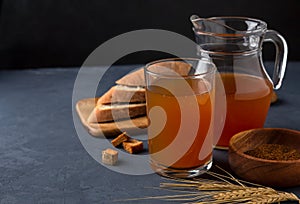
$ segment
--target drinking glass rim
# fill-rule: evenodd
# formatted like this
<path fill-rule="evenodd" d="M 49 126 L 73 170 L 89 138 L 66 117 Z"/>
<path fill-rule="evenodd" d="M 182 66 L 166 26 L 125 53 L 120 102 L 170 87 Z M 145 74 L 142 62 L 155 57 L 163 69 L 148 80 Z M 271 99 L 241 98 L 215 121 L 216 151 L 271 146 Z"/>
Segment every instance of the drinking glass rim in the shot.
<path fill-rule="evenodd" d="M 176 79 L 182 79 L 197 78 L 201 76 L 212 74 L 215 72 L 216 72 L 217 69 L 214 63 L 210 60 L 206 58 L 195 58 L 186 57 L 182 58 L 168 58 L 157 60 L 147 63 L 144 67 L 145 74 L 148 73 L 152 75 L 155 75 L 160 77 Z M 211 65 L 209 69 L 208 69 L 204 72 L 196 74 L 190 75 L 184 75 L 176 76 L 168 74 L 163 73 L 159 73 L 151 71 L 147 68 L 150 67 L 152 65 L 162 62 L 170 62 L 173 61 L 180 61 L 188 63 L 188 61 L 200 61 L 206 63 L 204 64 L 209 64 Z"/>

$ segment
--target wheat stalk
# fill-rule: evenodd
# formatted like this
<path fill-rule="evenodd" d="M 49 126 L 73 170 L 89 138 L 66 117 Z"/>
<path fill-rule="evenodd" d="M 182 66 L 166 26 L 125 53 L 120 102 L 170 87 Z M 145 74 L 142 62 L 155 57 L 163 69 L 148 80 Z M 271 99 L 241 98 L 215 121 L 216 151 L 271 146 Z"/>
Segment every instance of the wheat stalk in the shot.
<path fill-rule="evenodd" d="M 298 201 L 300 204 L 300 200 L 295 194 L 275 190 L 271 188 L 239 180 L 234 177 L 228 172 L 220 168 L 222 170 L 227 174 L 225 175 L 219 174 L 212 172 L 207 173 L 214 177 L 219 179 L 219 181 L 214 180 L 210 179 L 202 179 L 200 178 L 191 180 L 185 179 L 167 179 L 173 182 L 163 182 L 160 184 L 160 188 L 176 192 L 180 192 L 180 194 L 175 195 L 155 196 L 140 198 L 135 198 L 123 200 L 122 201 L 144 200 L 149 199 L 157 199 L 173 201 L 181 201 L 185 202 L 201 204 L 209 202 L 213 204 L 228 203 L 238 203 L 257 204 L 274 203 L 284 201 Z"/>
<path fill-rule="evenodd" d="M 190 191 L 193 190 L 197 192 L 201 192 L 204 194 L 197 194 L 197 196 L 191 194 L 186 197 L 181 197 L 181 199 L 179 195 L 176 195 L 176 200 L 168 196 L 163 198 L 167 200 L 172 200 L 197 201 L 194 203 L 200 204 L 209 202 L 212 203 L 250 203 L 272 203 L 291 200 L 300 202 L 299 198 L 295 195 L 291 193 L 277 191 L 271 188 L 267 187 L 248 187 L 244 185 L 231 184 L 227 182 L 216 182 L 213 180 L 204 180 L 198 179 L 196 183 L 188 180 L 174 180 L 178 183 L 161 183 L 161 188 L 174 189 L 185 189 Z M 205 198 L 204 203 L 200 200 Z"/>
<path fill-rule="evenodd" d="M 289 201 L 287 200 L 294 201 L 298 201 L 300 203 L 299 199 L 295 194 L 291 193 L 284 192 L 280 192 L 278 193 L 277 193 L 266 195 L 260 198 L 258 198 L 254 201 L 248 202 L 248 204 L 261 204 L 274 203 L 278 203 L 282 201 Z"/>

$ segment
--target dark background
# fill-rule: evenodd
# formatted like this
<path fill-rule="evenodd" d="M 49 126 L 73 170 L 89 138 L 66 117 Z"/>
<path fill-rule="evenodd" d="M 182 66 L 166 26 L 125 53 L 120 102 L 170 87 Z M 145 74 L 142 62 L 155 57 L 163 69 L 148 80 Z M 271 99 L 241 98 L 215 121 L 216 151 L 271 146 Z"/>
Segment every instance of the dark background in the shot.
<path fill-rule="evenodd" d="M 258 18 L 268 23 L 268 28 L 276 30 L 286 38 L 289 48 L 288 60 L 300 60 L 299 50 L 300 44 L 299 26 L 300 0 L 294 0 L 225 0 L 126 0 L 2 0 L 1 5 L 0 28 L 0 68 L 18 68 L 51 67 L 63 67 L 80 66 L 91 52 L 104 42 L 122 33 L 139 29 L 152 28 L 170 30 L 194 39 L 189 18 L 193 13 L 203 17 L 220 16 L 224 15 L 243 16 Z M 152 53 L 143 53 L 133 54 L 118 61 L 117 64 L 136 63 L 145 63 L 153 58 Z M 264 47 L 264 60 L 274 60 L 274 47 L 267 43 Z"/>

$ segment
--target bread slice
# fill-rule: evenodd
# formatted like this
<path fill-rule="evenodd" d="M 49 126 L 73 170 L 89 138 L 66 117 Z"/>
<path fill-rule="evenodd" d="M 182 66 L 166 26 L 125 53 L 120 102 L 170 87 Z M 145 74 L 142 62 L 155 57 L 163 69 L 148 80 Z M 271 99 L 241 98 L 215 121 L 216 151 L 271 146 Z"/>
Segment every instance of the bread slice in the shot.
<path fill-rule="evenodd" d="M 145 96 L 145 88 L 138 86 L 137 87 L 121 85 L 116 85 L 111 88 L 103 95 L 98 99 L 97 104 L 99 105 L 103 104 L 120 103 L 143 103 L 146 101 Z"/>
<path fill-rule="evenodd" d="M 143 67 L 133 71 L 116 81 L 116 84 L 121 85 L 127 86 L 144 87 L 146 86 L 144 72 L 144 67 Z M 165 69 L 165 71 L 170 71 L 169 68 L 170 68 L 178 74 L 185 76 L 189 73 L 192 67 L 192 65 L 182 61 L 168 61 L 164 62 L 160 62 L 153 65 L 150 66 L 152 66 L 151 70 L 160 70 L 167 67 L 169 69 Z M 173 71 L 169 72 L 172 73 L 172 72 Z"/>
<path fill-rule="evenodd" d="M 114 121 L 119 121 L 119 120 L 132 118 L 144 115 L 146 114 L 146 105 L 145 103 L 141 103 L 133 104 L 135 103 L 127 104 L 110 104 L 106 105 L 102 104 L 96 106 L 88 118 L 88 123 L 100 123 Z"/>
<path fill-rule="evenodd" d="M 144 67 L 137 69 L 132 72 L 131 72 L 127 74 L 123 77 L 116 81 L 116 84 L 121 85 L 137 87 L 145 87 L 145 82 L 144 71 Z"/>
<path fill-rule="evenodd" d="M 120 134 L 125 131 L 127 134 L 132 135 L 137 135 L 146 134 L 146 128 L 148 125 L 148 120 L 146 116 L 137 117 L 129 120 L 122 120 L 114 122 L 100 123 L 88 123 L 87 120 L 93 110 L 94 110 L 95 106 L 95 101 L 99 98 L 86 98 L 79 100 L 76 104 L 76 111 L 79 117 L 80 121 L 89 134 L 95 137 L 104 138 L 114 138 Z"/>
<path fill-rule="evenodd" d="M 163 61 L 150 65 L 149 68 L 147 68 L 153 72 L 157 72 L 163 74 L 169 75 L 171 76 L 175 74 L 176 75 L 187 76 L 191 70 L 192 69 L 192 65 L 183 61 Z"/>

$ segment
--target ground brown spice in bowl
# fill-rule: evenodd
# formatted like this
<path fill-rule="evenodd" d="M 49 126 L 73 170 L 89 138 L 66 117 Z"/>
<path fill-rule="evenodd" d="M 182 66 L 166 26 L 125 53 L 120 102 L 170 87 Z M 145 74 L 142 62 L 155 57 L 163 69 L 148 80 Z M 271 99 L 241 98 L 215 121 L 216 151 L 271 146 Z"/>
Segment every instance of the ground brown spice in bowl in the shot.
<path fill-rule="evenodd" d="M 252 150 L 249 150 L 243 153 L 258 158 L 266 159 L 271 160 L 296 160 L 300 159 L 300 152 L 295 149 L 291 147 L 286 145 L 274 144 L 263 144 L 259 146 Z"/>

